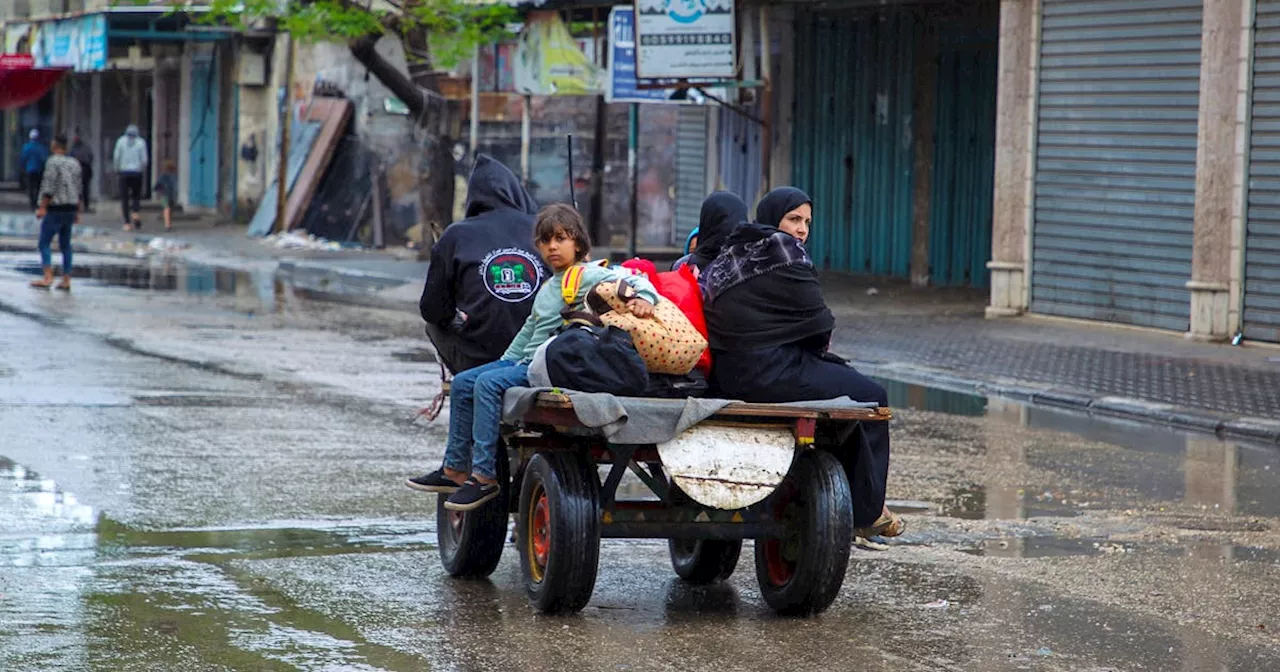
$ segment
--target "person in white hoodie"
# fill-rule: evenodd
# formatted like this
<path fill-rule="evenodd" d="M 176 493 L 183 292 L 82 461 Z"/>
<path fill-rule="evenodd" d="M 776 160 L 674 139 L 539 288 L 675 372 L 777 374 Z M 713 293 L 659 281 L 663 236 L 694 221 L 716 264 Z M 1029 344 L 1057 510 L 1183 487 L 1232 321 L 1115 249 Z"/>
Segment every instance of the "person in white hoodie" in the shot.
<path fill-rule="evenodd" d="M 125 134 L 118 139 L 113 154 L 114 167 L 119 177 L 124 230 L 129 231 L 141 227 L 140 206 L 143 184 L 143 178 L 149 162 L 149 156 L 146 141 L 140 137 L 138 126 L 130 124 L 127 128 Z"/>

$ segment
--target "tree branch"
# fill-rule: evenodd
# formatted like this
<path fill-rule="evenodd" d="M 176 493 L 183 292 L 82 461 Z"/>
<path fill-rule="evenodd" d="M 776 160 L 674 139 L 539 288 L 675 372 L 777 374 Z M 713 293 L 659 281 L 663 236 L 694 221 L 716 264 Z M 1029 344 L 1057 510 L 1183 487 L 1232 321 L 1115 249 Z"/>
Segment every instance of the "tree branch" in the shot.
<path fill-rule="evenodd" d="M 376 51 L 375 46 L 381 35 L 370 35 L 350 42 L 349 47 L 356 60 L 366 67 L 370 73 L 391 90 L 408 107 L 414 118 L 423 119 L 428 113 L 429 102 L 440 94 L 415 84 L 407 74 L 401 71 Z"/>

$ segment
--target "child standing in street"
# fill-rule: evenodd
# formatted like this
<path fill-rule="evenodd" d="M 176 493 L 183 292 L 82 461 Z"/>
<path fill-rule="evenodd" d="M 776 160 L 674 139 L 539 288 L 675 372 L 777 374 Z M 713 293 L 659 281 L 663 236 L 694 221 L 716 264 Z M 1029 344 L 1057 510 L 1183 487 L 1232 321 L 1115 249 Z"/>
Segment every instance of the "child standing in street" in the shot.
<path fill-rule="evenodd" d="M 163 223 L 166 231 L 172 231 L 171 210 L 176 198 L 177 185 L 176 164 L 172 159 L 167 159 L 163 164 L 163 171 L 153 189 L 160 197 L 163 210 Z"/>
<path fill-rule="evenodd" d="M 501 489 L 497 482 L 496 453 L 499 440 L 503 393 L 509 388 L 528 385 L 528 365 L 536 351 L 563 322 L 561 311 L 566 307 L 580 307 L 586 295 L 601 281 L 629 278 L 638 290 L 639 297 L 627 304 L 629 311 L 639 317 L 651 316 L 659 294 L 649 282 L 625 269 L 608 269 L 584 262 L 590 250 L 590 243 L 581 215 L 573 208 L 564 204 L 553 204 L 541 210 L 536 220 L 534 237 L 538 251 L 555 275 L 537 292 L 532 311 L 522 328 L 499 361 L 465 371 L 453 379 L 450 401 L 449 435 L 442 468 L 414 480 L 418 489 L 450 495 L 444 506 L 451 511 L 470 511 L 497 497 Z M 581 268 L 581 281 L 571 301 L 564 296 L 563 280 L 565 273 L 574 267 Z"/>

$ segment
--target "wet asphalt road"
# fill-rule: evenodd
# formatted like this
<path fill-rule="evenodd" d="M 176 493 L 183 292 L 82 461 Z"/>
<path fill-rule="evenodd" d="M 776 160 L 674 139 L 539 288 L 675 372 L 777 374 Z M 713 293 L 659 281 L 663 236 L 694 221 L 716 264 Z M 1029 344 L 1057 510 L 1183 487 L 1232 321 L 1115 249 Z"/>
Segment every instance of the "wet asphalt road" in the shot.
<path fill-rule="evenodd" d="M 67 295 L 30 291 L 18 266 L 30 256 L 0 253 L 0 670 L 1025 670 L 1280 670 L 1280 451 L 902 385 L 890 385 L 897 413 L 891 498 L 910 516 L 910 531 L 888 552 L 855 551 L 841 598 L 820 618 L 793 620 L 771 616 L 757 595 L 749 550 L 727 585 L 691 589 L 673 578 L 662 542 L 605 541 L 595 596 L 580 616 L 542 617 L 526 607 L 511 547 L 491 582 L 456 581 L 444 575 L 435 553 L 434 498 L 405 489 L 401 479 L 439 461 L 444 429 L 407 421 L 437 388 L 415 315 L 356 306 L 413 294 L 412 286 L 332 304 L 255 267 L 219 272 L 177 264 L 101 274 Z M 342 295 L 367 288 L 323 288 Z"/>

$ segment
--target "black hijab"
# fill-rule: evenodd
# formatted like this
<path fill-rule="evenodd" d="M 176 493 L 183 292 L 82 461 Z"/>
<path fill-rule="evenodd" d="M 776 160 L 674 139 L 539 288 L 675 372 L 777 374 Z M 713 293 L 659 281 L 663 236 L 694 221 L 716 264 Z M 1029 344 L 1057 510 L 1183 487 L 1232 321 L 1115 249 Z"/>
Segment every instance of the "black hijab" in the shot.
<path fill-rule="evenodd" d="M 827 308 L 819 286 L 817 271 L 801 241 L 777 228 L 785 214 L 811 200 L 802 190 L 783 186 L 768 193 L 757 207 L 756 221 L 739 225 L 725 242 L 721 253 L 700 278 L 706 290 L 705 310 L 711 348 L 722 351 L 750 351 L 816 339 L 825 345 L 825 338 L 834 326 L 834 318 Z"/>
<path fill-rule="evenodd" d="M 702 203 L 698 231 L 698 244 L 689 261 L 701 271 L 706 269 L 720 253 L 725 242 L 735 227 L 747 220 L 747 204 L 740 198 L 731 192 L 717 191 L 708 196 Z"/>
<path fill-rule="evenodd" d="M 757 206 L 755 221 L 766 226 L 777 228 L 786 214 L 806 203 L 812 206 L 812 199 L 803 191 L 797 188 L 789 186 L 784 186 L 773 189 L 764 196 Z"/>

